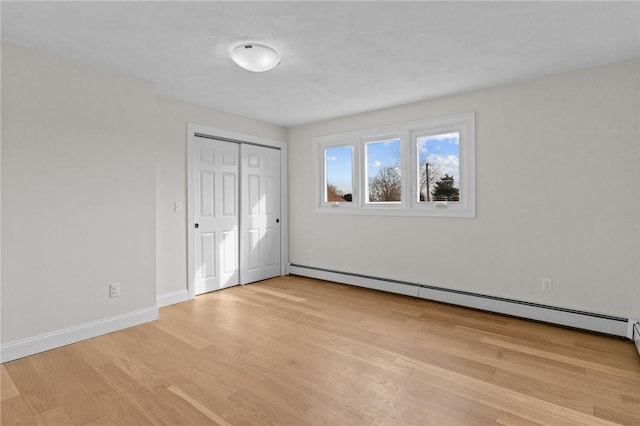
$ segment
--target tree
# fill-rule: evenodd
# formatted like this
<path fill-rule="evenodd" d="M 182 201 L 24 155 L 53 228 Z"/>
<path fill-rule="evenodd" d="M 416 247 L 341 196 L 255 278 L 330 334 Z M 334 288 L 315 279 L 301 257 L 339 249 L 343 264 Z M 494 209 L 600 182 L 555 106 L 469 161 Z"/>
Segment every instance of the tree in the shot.
<path fill-rule="evenodd" d="M 397 167 L 382 167 L 374 178 L 369 181 L 369 202 L 388 202 L 401 201 L 401 177 Z"/>
<path fill-rule="evenodd" d="M 433 200 L 436 201 L 459 201 L 459 189 L 454 186 L 454 180 L 453 176 L 446 174 L 435 183 L 434 188 L 432 192 Z"/>
<path fill-rule="evenodd" d="M 327 184 L 327 192 L 326 194 L 327 202 L 346 202 L 344 201 L 351 202 L 352 200 L 352 193 L 344 194 L 335 186 L 331 184 Z"/>
<path fill-rule="evenodd" d="M 326 201 L 329 202 L 337 202 L 344 201 L 342 197 L 340 192 L 335 185 L 329 184 L 327 184 Z"/>
<path fill-rule="evenodd" d="M 432 189 L 438 178 L 440 178 L 442 174 L 442 170 L 439 166 L 435 166 L 426 162 L 424 159 L 420 167 L 420 201 L 432 201 L 431 197 L 430 197 Z"/>

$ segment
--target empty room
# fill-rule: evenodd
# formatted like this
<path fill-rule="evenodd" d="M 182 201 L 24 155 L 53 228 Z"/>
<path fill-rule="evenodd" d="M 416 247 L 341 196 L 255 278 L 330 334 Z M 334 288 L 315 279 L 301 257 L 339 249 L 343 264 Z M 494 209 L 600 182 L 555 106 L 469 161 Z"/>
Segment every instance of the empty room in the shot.
<path fill-rule="evenodd" d="M 1 1 L 0 424 L 4 425 L 292 425 L 384 426 L 417 425 L 640 425 L 640 1 L 509 2 L 405 1 Z"/>

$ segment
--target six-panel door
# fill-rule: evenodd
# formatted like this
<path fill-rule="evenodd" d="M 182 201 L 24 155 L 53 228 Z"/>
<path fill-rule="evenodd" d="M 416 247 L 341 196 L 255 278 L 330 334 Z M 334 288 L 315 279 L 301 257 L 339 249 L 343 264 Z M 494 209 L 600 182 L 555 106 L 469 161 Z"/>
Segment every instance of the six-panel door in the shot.
<path fill-rule="evenodd" d="M 242 205 L 241 224 L 241 283 L 246 284 L 280 275 L 280 166 L 280 151 L 276 149 L 252 145 L 241 145 L 241 182 L 241 200 Z"/>
<path fill-rule="evenodd" d="M 239 144 L 198 138 L 195 141 L 194 158 L 194 225 L 195 295 L 239 284 L 238 252 L 239 230 Z"/>

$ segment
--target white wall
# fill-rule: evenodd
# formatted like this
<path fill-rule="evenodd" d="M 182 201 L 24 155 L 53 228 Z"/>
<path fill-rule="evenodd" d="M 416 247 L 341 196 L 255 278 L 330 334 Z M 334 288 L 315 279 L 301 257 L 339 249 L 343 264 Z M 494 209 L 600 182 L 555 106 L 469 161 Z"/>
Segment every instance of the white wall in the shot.
<path fill-rule="evenodd" d="M 289 133 L 290 259 L 292 263 L 406 281 L 624 317 L 640 318 L 640 240 L 639 83 L 640 63 L 628 62 L 546 78 L 294 128 Z M 312 137 L 454 114 L 469 111 L 476 111 L 477 218 L 467 219 L 330 215 L 314 214 L 313 188 Z M 541 291 L 541 277 L 552 277 L 555 287 L 552 293 Z"/>
<path fill-rule="evenodd" d="M 2 44 L 2 278 L 1 321 L 3 357 L 10 359 L 65 343 L 149 318 L 137 312 L 156 312 L 156 297 L 187 294 L 186 235 L 186 126 L 188 122 L 279 140 L 286 140 L 286 129 L 230 114 L 205 109 L 157 96 L 154 85 L 138 79 L 88 67 L 10 44 Z M 109 282 L 120 282 L 122 295 L 118 298 L 108 298 Z M 174 212 L 174 201 L 182 203 L 182 211 Z"/>
<path fill-rule="evenodd" d="M 156 95 L 154 86 L 141 80 L 97 70 L 8 44 L 2 44 L 2 341 L 3 345 L 25 339 L 153 307 L 156 303 L 155 265 L 155 150 Z M 121 282 L 121 298 L 109 298 L 108 282 Z"/>
<path fill-rule="evenodd" d="M 186 198 L 186 124 L 190 122 L 220 129 L 277 140 L 285 141 L 287 136 L 285 128 L 226 113 L 207 109 L 164 98 L 159 98 L 158 109 L 158 146 L 156 183 L 157 193 L 156 209 L 157 231 L 157 281 L 158 297 L 162 304 L 172 302 L 187 297 L 187 258 L 186 249 L 187 243 Z M 177 200 L 184 208 L 179 212 L 174 212 L 174 204 Z"/>

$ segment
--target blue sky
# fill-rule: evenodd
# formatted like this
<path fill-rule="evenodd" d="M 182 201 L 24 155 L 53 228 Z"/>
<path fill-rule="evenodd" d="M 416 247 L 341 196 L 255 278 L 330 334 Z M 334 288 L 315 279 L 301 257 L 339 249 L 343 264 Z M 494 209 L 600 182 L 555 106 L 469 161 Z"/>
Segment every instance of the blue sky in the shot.
<path fill-rule="evenodd" d="M 376 176 L 381 168 L 399 166 L 401 153 L 400 149 L 401 143 L 399 138 L 377 142 L 367 143 L 366 146 L 367 172 L 368 179 L 369 181 Z"/>
<path fill-rule="evenodd" d="M 352 184 L 352 146 L 346 146 L 344 147 L 335 147 L 327 148 L 325 152 L 326 158 L 326 169 L 327 183 L 334 185 L 345 194 L 349 193 L 353 193 Z"/>
<path fill-rule="evenodd" d="M 439 168 L 442 175 L 447 174 L 454 177 L 455 186 L 459 187 L 459 133 L 447 133 L 437 135 L 421 137 L 418 138 L 418 151 L 420 164 L 424 164 L 425 160 L 431 165 Z"/>

